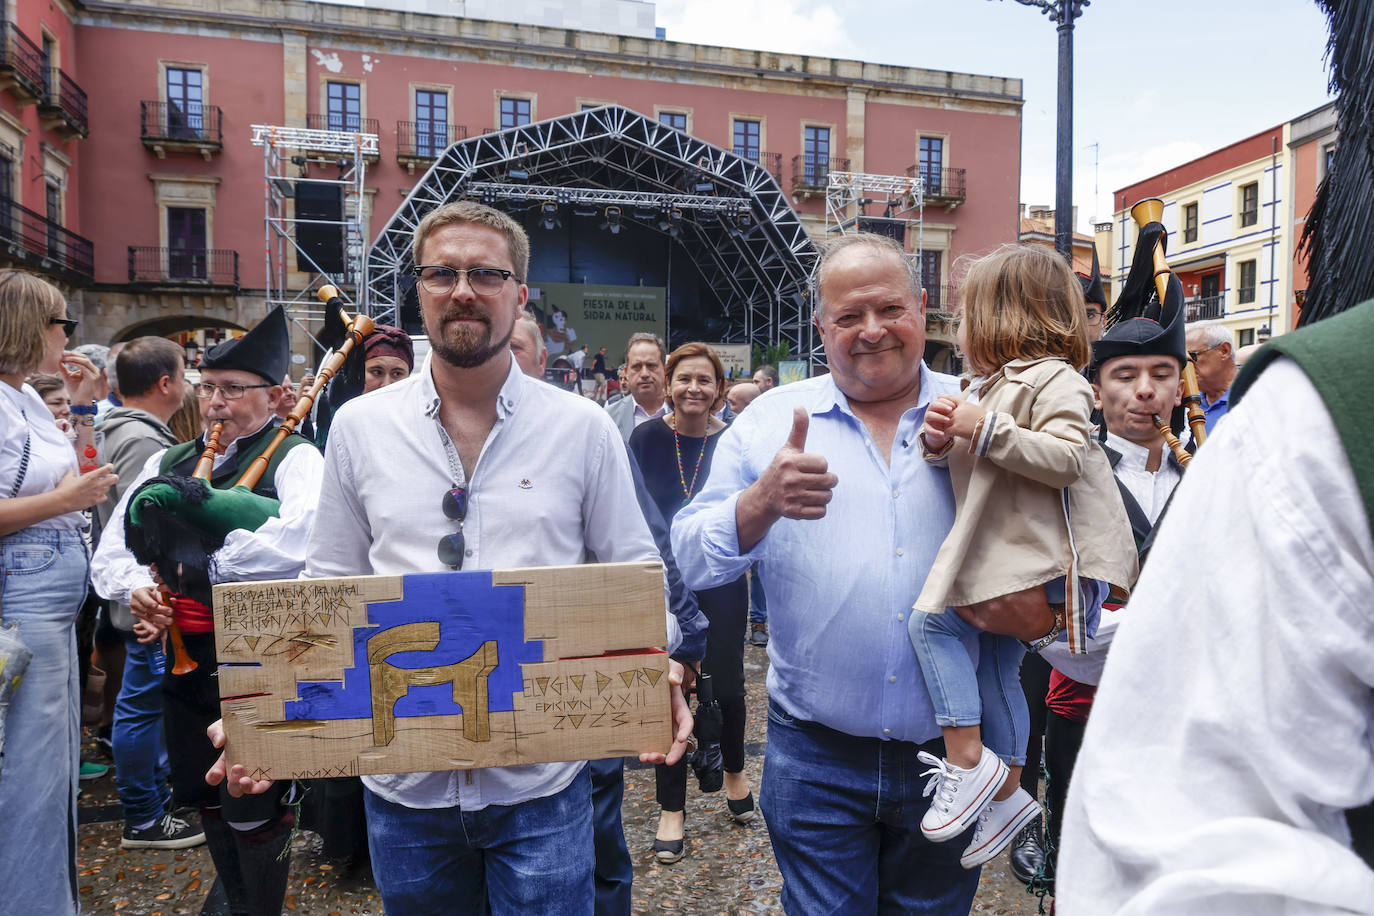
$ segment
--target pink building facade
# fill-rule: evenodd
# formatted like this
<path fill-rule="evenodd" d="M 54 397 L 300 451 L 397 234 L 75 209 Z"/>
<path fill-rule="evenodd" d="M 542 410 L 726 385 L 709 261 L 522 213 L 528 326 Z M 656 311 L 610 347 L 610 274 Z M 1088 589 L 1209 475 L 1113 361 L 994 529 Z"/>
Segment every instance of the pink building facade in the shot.
<path fill-rule="evenodd" d="M 922 267 L 935 298 L 949 302 L 949 269 L 958 258 L 1017 238 L 1022 84 L 1016 79 L 687 44 L 664 40 L 293 0 L 87 0 L 71 8 L 23 1 L 12 23 L 29 35 L 51 30 L 64 63 L 86 92 L 86 135 L 40 124 L 36 105 L 21 103 L 13 90 L 0 92 L 0 111 L 26 126 L 25 144 L 50 146 L 65 170 L 58 224 L 90 241 L 94 254 L 88 271 L 61 275 L 82 313 L 85 341 L 107 342 L 149 332 L 204 339 L 250 325 L 261 315 L 266 272 L 263 152 L 250 143 L 251 124 L 374 132 L 380 137 L 380 155 L 366 166 L 364 216 L 370 242 L 448 142 L 614 102 L 762 164 L 772 173 L 815 238 L 826 235 L 825 178 L 831 170 L 926 177 Z M 34 157 L 24 155 L 10 197 L 39 212 Z M 313 278 L 292 270 L 291 279 L 305 289 Z"/>

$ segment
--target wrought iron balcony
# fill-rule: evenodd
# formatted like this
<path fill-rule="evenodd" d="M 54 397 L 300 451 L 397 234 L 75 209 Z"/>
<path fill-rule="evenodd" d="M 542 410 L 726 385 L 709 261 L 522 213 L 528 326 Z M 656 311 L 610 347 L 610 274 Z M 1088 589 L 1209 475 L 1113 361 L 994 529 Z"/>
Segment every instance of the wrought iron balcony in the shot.
<path fill-rule="evenodd" d="M 319 113 L 315 114 L 307 114 L 307 127 L 311 129 L 353 133 L 368 133 L 380 136 L 379 120 L 372 118 L 361 118 L 355 115 L 345 115 L 336 113 L 328 114 Z M 376 162 L 379 157 L 374 153 L 365 153 L 364 158 L 371 162 Z M 333 156 L 337 158 L 339 154 L 319 153 L 318 155 Z"/>
<path fill-rule="evenodd" d="M 205 105 L 199 102 L 168 102 L 148 100 L 140 102 L 141 120 L 141 138 L 144 145 L 162 158 L 170 151 L 199 152 L 208 162 L 212 155 L 222 149 L 222 112 L 219 106 Z"/>
<path fill-rule="evenodd" d="M 1203 297 L 1193 297 L 1185 299 L 1185 307 L 1186 311 L 1185 320 L 1189 322 L 1204 320 L 1214 320 L 1224 317 L 1224 293 Z"/>
<path fill-rule="evenodd" d="M 735 154 L 741 158 L 756 163 L 768 171 L 781 187 L 782 179 L 782 155 L 777 153 L 763 152 L 758 152 L 751 155 L 747 150 L 735 149 Z"/>
<path fill-rule="evenodd" d="M 949 285 L 926 285 L 925 288 L 927 300 L 926 304 L 928 317 L 952 318 L 957 302 L 957 289 Z"/>
<path fill-rule="evenodd" d="M 0 255 L 7 255 L 12 263 L 50 273 L 61 274 L 79 283 L 92 281 L 94 272 L 93 244 L 88 240 L 67 230 L 59 224 L 9 199 L 0 199 L 0 247 Z"/>
<path fill-rule="evenodd" d="M 924 202 L 943 205 L 951 209 L 966 199 L 966 170 L 961 168 L 925 168 L 918 165 L 911 165 L 906 171 L 908 177 L 917 177 L 918 173 L 923 180 L 924 188 Z"/>
<path fill-rule="evenodd" d="M 22 103 L 38 101 L 47 94 L 45 63 L 42 51 L 12 22 L 0 20 L 0 77 Z"/>
<path fill-rule="evenodd" d="M 827 185 L 829 173 L 833 171 L 849 171 L 850 160 L 846 158 L 834 158 L 822 157 L 811 154 L 803 154 L 792 157 L 793 169 L 792 180 L 793 192 L 799 194 L 823 194 Z"/>
<path fill-rule="evenodd" d="M 86 137 L 89 133 L 87 113 L 87 94 L 67 73 L 56 67 L 49 67 L 46 72 L 46 94 L 39 102 L 40 115 L 45 124 L 73 136 Z"/>
<path fill-rule="evenodd" d="M 239 288 L 239 256 L 236 250 L 210 249 L 178 249 L 138 246 L 128 246 L 128 278 L 130 283 L 170 286 L 186 285 L 200 287 L 205 286 Z"/>
<path fill-rule="evenodd" d="M 451 145 L 468 137 L 466 126 L 432 121 L 398 121 L 396 127 L 397 161 L 406 165 L 412 174 L 416 164 L 432 161 Z"/>

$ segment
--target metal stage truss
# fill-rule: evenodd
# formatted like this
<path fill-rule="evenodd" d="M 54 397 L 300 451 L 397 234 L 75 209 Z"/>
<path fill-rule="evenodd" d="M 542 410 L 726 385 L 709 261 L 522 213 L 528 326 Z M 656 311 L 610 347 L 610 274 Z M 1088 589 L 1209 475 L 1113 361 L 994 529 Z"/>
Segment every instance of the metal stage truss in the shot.
<path fill-rule="evenodd" d="M 722 342 L 767 344 L 787 340 L 795 353 L 813 354 L 818 346 L 810 320 L 809 277 L 816 255 L 815 246 L 773 175 L 765 167 L 620 106 L 605 106 L 463 140 L 449 147 L 434 163 L 375 240 L 367 258 L 365 306 L 377 321 L 398 323 L 397 309 L 413 286 L 411 245 L 414 227 L 433 208 L 458 199 L 551 201 L 561 205 L 614 205 L 683 213 L 669 228 L 653 219 L 640 225 L 675 237 L 704 280 L 703 295 L 714 298 L 727 327 Z"/>
<path fill-rule="evenodd" d="M 366 231 L 364 205 L 365 157 L 378 155 L 378 135 L 252 124 L 252 144 L 263 148 L 265 208 L 265 297 L 267 311 L 281 304 L 292 321 L 314 340 L 311 322 L 322 320 L 325 313 L 314 292 L 322 285 L 331 284 L 338 288 L 345 302 L 352 301 L 348 290 L 360 287 L 364 275 Z M 341 189 L 341 205 L 338 218 L 299 218 L 290 202 L 301 186 Z M 326 269 L 298 237 L 298 226 L 311 226 L 337 230 L 342 246 L 342 268 Z M 293 291 L 289 285 L 290 273 L 304 263 L 319 278 Z M 337 177 L 323 177 L 323 173 L 335 173 Z M 289 263 L 294 255 L 299 264 Z M 286 174 L 291 167 L 296 174 Z"/>
<path fill-rule="evenodd" d="M 913 225 L 916 229 L 915 250 L 908 256 L 919 261 L 923 242 L 922 238 L 924 183 L 922 176 L 893 175 L 832 171 L 828 176 L 826 195 L 826 232 L 843 234 L 857 229 L 860 218 L 876 223 L 901 224 L 908 235 Z M 871 206 L 884 208 L 881 216 L 872 216 L 866 211 Z"/>

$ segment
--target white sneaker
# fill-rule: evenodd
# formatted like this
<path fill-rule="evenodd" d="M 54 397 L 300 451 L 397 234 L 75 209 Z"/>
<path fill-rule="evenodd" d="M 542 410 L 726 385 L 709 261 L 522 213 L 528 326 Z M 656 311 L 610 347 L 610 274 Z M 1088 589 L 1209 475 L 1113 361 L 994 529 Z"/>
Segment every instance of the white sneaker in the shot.
<path fill-rule="evenodd" d="M 988 805 L 1008 775 L 1008 767 L 993 753 L 984 746 L 979 763 L 972 769 L 959 768 L 926 752 L 918 752 L 918 760 L 932 767 L 920 775 L 931 776 L 924 789 L 923 796 L 934 796 L 921 822 L 921 829 L 924 835 L 933 842 L 943 842 L 959 835 L 969 828 Z"/>
<path fill-rule="evenodd" d="M 1040 815 L 1040 807 L 1037 801 L 1019 786 L 1012 795 L 1001 801 L 994 801 L 985 808 L 978 819 L 973 838 L 961 857 L 961 865 L 966 869 L 973 869 L 993 859 L 1012 842 L 1020 830 Z"/>

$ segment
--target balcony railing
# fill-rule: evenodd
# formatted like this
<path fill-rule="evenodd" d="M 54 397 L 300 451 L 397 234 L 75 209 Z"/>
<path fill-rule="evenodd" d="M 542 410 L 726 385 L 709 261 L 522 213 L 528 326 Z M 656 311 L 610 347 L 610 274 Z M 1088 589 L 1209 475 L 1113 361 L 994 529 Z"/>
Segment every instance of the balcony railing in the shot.
<path fill-rule="evenodd" d="M 957 301 L 957 288 L 947 285 L 926 285 L 924 288 L 926 292 L 927 302 L 927 314 L 939 317 L 952 317 Z"/>
<path fill-rule="evenodd" d="M 45 61 L 41 50 L 12 22 L 0 20 L 3 34 L 0 38 L 0 75 L 9 77 L 16 92 L 25 102 L 41 99 L 46 95 L 45 74 Z"/>
<path fill-rule="evenodd" d="M 828 176 L 831 171 L 848 171 L 850 164 L 849 158 L 832 158 L 822 157 L 811 154 L 803 154 L 793 157 L 793 173 L 792 178 L 793 190 L 810 192 L 823 191 L 828 183 Z"/>
<path fill-rule="evenodd" d="M 358 133 L 380 134 L 379 121 L 373 118 L 361 118 L 355 115 L 316 113 L 318 114 L 307 114 L 307 127 L 311 129 Z"/>
<path fill-rule="evenodd" d="M 167 149 L 182 149 L 206 152 L 219 151 L 222 147 L 222 112 L 219 106 L 208 105 L 198 102 L 168 102 L 147 100 L 140 102 L 141 120 L 141 138 L 145 145 L 162 153 Z"/>
<path fill-rule="evenodd" d="M 0 199 L 0 244 L 6 246 L 8 255 L 17 261 L 40 269 L 73 274 L 77 280 L 92 280 L 94 271 L 93 243 L 39 214 L 11 200 Z"/>
<path fill-rule="evenodd" d="M 1220 319 L 1224 316 L 1224 294 L 1217 294 L 1213 296 L 1185 298 L 1185 307 L 1186 311 L 1185 320 L 1189 322 Z"/>
<path fill-rule="evenodd" d="M 72 134 L 84 137 L 88 135 L 88 106 L 86 93 L 67 73 L 56 67 L 48 67 L 45 85 L 48 91 L 39 103 L 39 110 L 48 119 L 55 122 L 58 127 Z"/>
<path fill-rule="evenodd" d="M 466 126 L 432 121 L 398 121 L 396 126 L 397 156 L 399 161 L 436 159 L 452 144 L 468 138 Z"/>
<path fill-rule="evenodd" d="M 239 256 L 237 251 L 217 249 L 177 249 L 137 246 L 128 246 L 128 278 L 130 283 L 207 285 L 239 288 Z"/>
<path fill-rule="evenodd" d="M 735 149 L 735 154 L 748 161 L 755 162 L 769 172 L 781 186 L 782 180 L 782 173 L 781 169 L 782 155 L 777 153 L 761 152 L 750 154 L 748 150 Z"/>
<path fill-rule="evenodd" d="M 962 202 L 966 196 L 966 170 L 961 168 L 924 168 L 919 165 L 912 165 L 906 170 L 907 176 L 913 178 L 919 175 L 924 181 L 924 200 L 948 204 Z"/>

